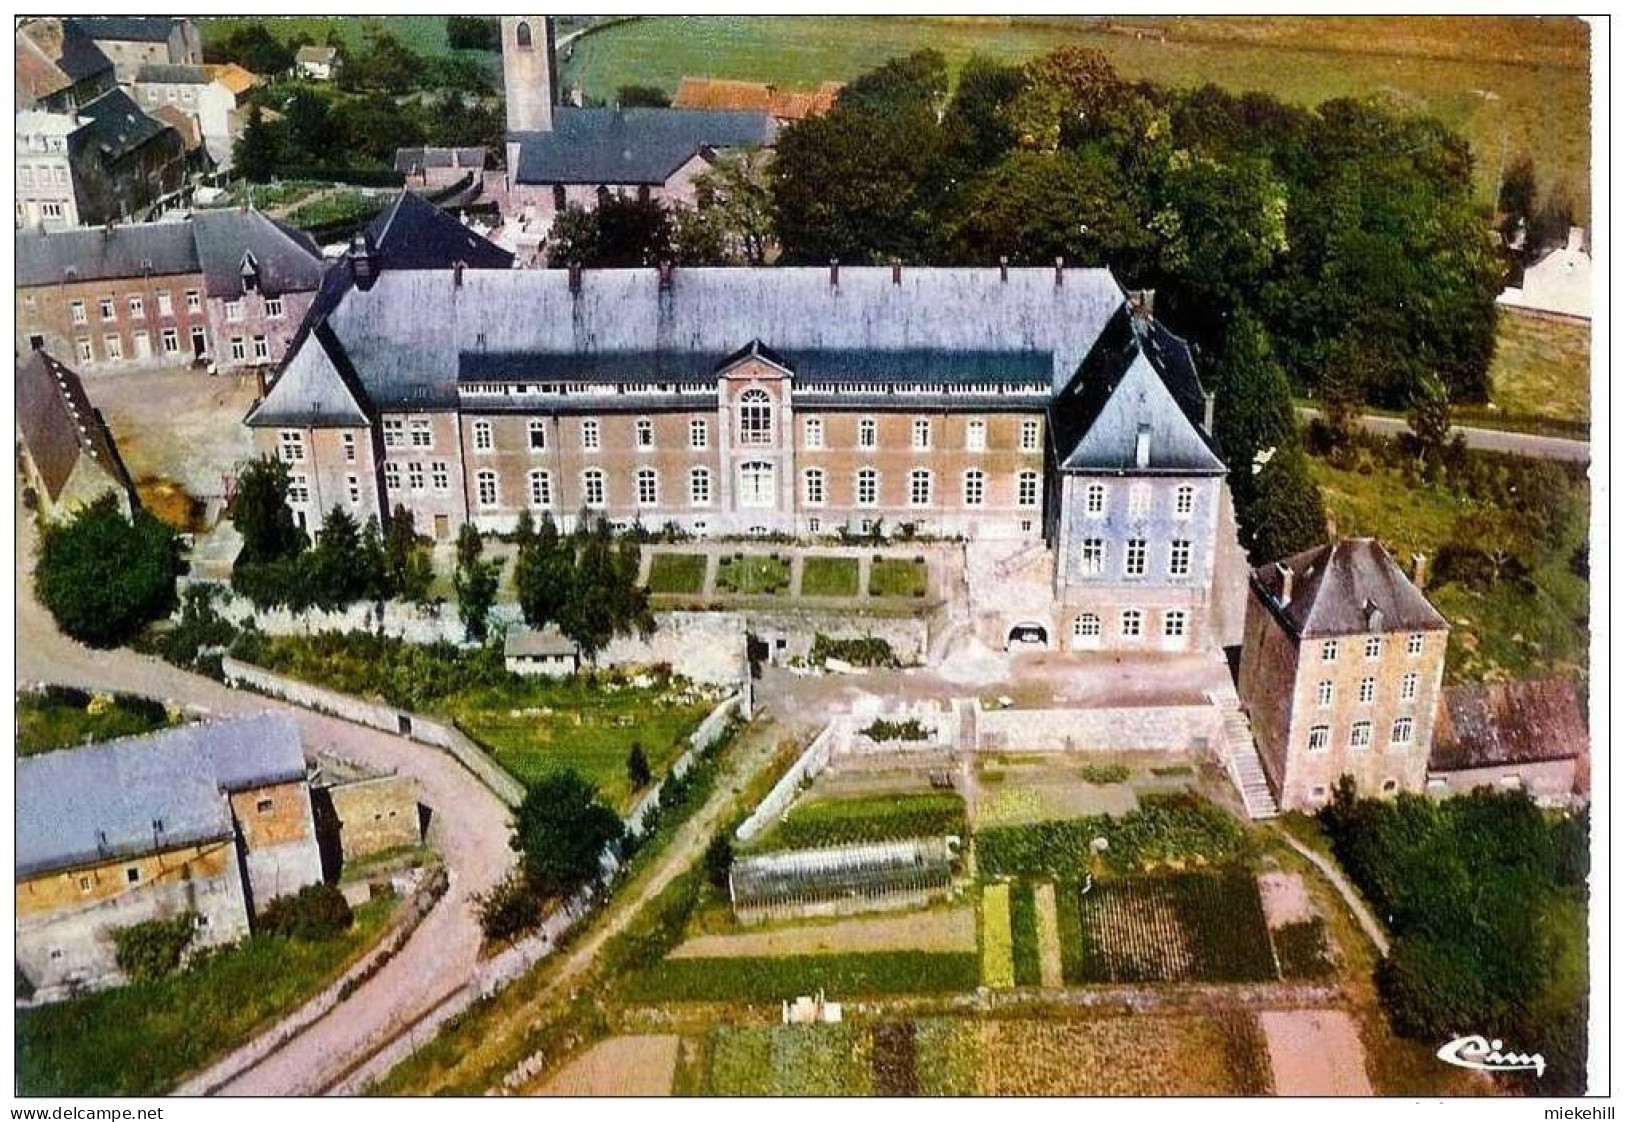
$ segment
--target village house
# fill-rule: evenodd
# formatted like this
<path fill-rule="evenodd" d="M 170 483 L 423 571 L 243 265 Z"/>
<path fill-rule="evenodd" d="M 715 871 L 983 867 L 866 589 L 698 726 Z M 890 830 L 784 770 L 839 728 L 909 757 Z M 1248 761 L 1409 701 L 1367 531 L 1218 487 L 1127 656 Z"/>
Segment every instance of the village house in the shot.
<path fill-rule="evenodd" d="M 1425 790 L 1450 626 L 1377 541 L 1367 538 L 1340 540 L 1255 569 L 1251 575 L 1238 687 L 1267 776 L 1283 810 L 1313 810 L 1326 803 L 1342 775 L 1352 776 L 1359 793 L 1372 796 Z"/>
<path fill-rule="evenodd" d="M 566 677 L 577 672 L 580 660 L 579 651 L 575 643 L 550 624 L 544 629 L 514 628 L 507 632 L 504 643 L 504 664 L 509 673 L 525 676 Z"/>
<path fill-rule="evenodd" d="M 144 64 L 138 69 L 132 88 L 133 97 L 143 109 L 156 116 L 164 109 L 179 112 L 193 119 L 211 158 L 216 164 L 229 165 L 232 141 L 239 128 L 237 111 L 238 96 L 227 83 L 210 72 L 217 68 L 194 65 L 161 64 Z"/>
<path fill-rule="evenodd" d="M 321 865 L 298 726 L 287 715 L 269 714 L 188 725 L 153 734 L 24 758 L 17 762 L 17 967 L 37 991 L 56 991 L 118 980 L 112 931 L 150 920 L 189 916 L 196 927 L 195 946 L 228 944 L 250 933 L 253 917 L 267 902 L 321 880 Z"/>
<path fill-rule="evenodd" d="M 1444 690 L 1428 765 L 1427 790 L 1435 795 L 1462 794 L 1479 787 L 1524 791 L 1541 805 L 1567 806 L 1586 799 L 1589 781 L 1589 736 L 1584 711 L 1572 681 L 1552 679 L 1453 688 Z"/>
<path fill-rule="evenodd" d="M 17 350 L 44 349 L 67 357 L 81 370 L 118 370 L 213 361 L 225 368 L 268 366 L 279 360 L 321 283 L 323 264 L 319 250 L 305 235 L 252 210 L 200 211 L 190 220 L 51 232 L 26 230 L 15 233 Z"/>
<path fill-rule="evenodd" d="M 341 66 L 341 61 L 337 47 L 324 45 L 306 45 L 300 47 L 295 53 L 295 70 L 300 77 L 315 81 L 329 81 L 335 79 Z"/>
<path fill-rule="evenodd" d="M 25 20 L 15 32 L 15 83 L 18 110 L 35 109 L 47 112 L 68 114 L 115 88 L 117 80 L 113 61 L 87 36 L 75 29 L 72 22 L 54 18 Z"/>
<path fill-rule="evenodd" d="M 487 159 L 487 149 L 483 147 L 402 147 L 395 152 L 394 170 L 403 176 L 406 185 L 432 191 L 452 187 L 466 178 L 471 178 L 474 183 L 482 181 Z"/>
<path fill-rule="evenodd" d="M 114 64 L 117 81 L 122 84 L 134 81 L 141 67 L 147 65 L 172 65 L 197 66 L 203 62 L 201 37 L 195 23 L 185 18 L 107 16 L 103 17 L 78 17 L 67 21 L 73 30 L 91 40 Z"/>
<path fill-rule="evenodd" d="M 1564 244 L 1551 250 L 1525 269 L 1519 287 L 1506 289 L 1497 297 L 1497 303 L 1511 311 L 1569 320 L 1589 322 L 1591 314 L 1591 258 L 1585 229 L 1572 227 Z"/>
<path fill-rule="evenodd" d="M 135 489 L 102 416 L 91 404 L 77 373 L 42 351 L 31 350 L 17 368 L 15 389 L 16 427 L 20 465 L 24 484 L 33 494 L 45 519 L 58 521 L 111 492 L 123 513 L 129 518 L 136 504 Z"/>

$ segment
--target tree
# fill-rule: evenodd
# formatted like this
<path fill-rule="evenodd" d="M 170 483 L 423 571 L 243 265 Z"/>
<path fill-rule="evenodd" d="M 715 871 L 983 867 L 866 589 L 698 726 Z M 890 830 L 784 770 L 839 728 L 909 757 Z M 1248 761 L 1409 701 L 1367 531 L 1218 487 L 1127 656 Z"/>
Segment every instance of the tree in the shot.
<path fill-rule="evenodd" d="M 1257 473 L 1255 497 L 1243 508 L 1238 502 L 1237 514 L 1249 557 L 1257 564 L 1279 559 L 1324 543 L 1327 537 L 1327 521 L 1322 496 L 1309 471 L 1305 455 L 1296 449 L 1285 449 L 1273 456 Z"/>
<path fill-rule="evenodd" d="M 362 551 L 362 537 L 353 517 L 341 507 L 333 507 L 329 511 L 317 536 L 314 548 L 305 555 L 300 574 L 308 602 L 326 609 L 341 608 L 378 590 L 369 579 L 369 558 Z"/>
<path fill-rule="evenodd" d="M 277 139 L 256 101 L 250 105 L 248 116 L 241 134 L 234 143 L 233 161 L 237 173 L 250 182 L 261 183 L 271 181 L 278 162 L 278 148 Z"/>
<path fill-rule="evenodd" d="M 1536 172 L 1532 156 L 1527 151 L 1519 154 L 1506 169 L 1501 182 L 1497 207 L 1502 216 L 1502 232 L 1510 234 L 1521 223 L 1527 227 L 1535 217 L 1535 203 L 1537 195 Z"/>
<path fill-rule="evenodd" d="M 499 579 L 499 563 L 483 561 L 483 539 L 472 522 L 465 522 L 460 529 L 456 547 L 457 562 L 453 582 L 458 601 L 459 615 L 469 639 L 481 642 L 487 637 L 490 611 L 495 602 Z"/>
<path fill-rule="evenodd" d="M 521 538 L 515 565 L 514 580 L 523 617 L 531 627 L 541 627 L 560 621 L 574 589 L 574 547 L 561 539 L 551 515 L 544 514 L 541 524 L 533 533 Z"/>
<path fill-rule="evenodd" d="M 144 626 L 169 614 L 176 606 L 176 582 L 182 568 L 179 543 L 173 531 L 142 509 L 127 520 L 110 492 L 81 509 L 65 525 L 45 527 L 34 577 L 36 595 L 66 635 L 96 647 L 114 646 L 136 635 Z"/>
<path fill-rule="evenodd" d="M 298 150 L 297 162 L 317 164 L 328 162 L 338 138 L 327 98 L 309 88 L 299 87 L 282 107 L 282 135 L 288 145 Z"/>
<path fill-rule="evenodd" d="M 476 16 L 451 16 L 446 18 L 446 31 L 448 46 L 455 50 L 499 51 L 501 46 L 499 19 Z"/>
<path fill-rule="evenodd" d="M 625 828 L 615 812 L 598 800 L 596 789 L 576 772 L 566 770 L 545 776 L 529 788 L 515 816 L 515 833 L 511 845 L 521 856 L 521 867 L 532 890 L 543 899 L 565 897 L 597 878 L 602 869 L 601 861 L 606 849 L 621 842 Z"/>
<path fill-rule="evenodd" d="M 1448 547 L 1453 553 L 1480 557 L 1487 569 L 1488 583 L 1493 588 L 1510 572 L 1520 572 L 1527 569 L 1535 533 L 1528 520 L 1518 511 L 1496 507 L 1488 507 L 1470 511 L 1458 517 L 1453 526 Z"/>
<path fill-rule="evenodd" d="M 634 742 L 629 751 L 626 762 L 626 772 L 629 785 L 633 791 L 641 790 L 652 781 L 652 772 L 649 762 L 641 743 Z"/>
<path fill-rule="evenodd" d="M 519 873 L 509 876 L 475 900 L 483 935 L 489 941 L 513 942 L 539 925 L 542 901 L 523 874 Z"/>
<path fill-rule="evenodd" d="M 252 22 L 240 26 L 218 43 L 205 46 L 205 56 L 209 62 L 236 62 L 259 75 L 268 76 L 279 75 L 291 70 L 294 65 L 294 51 L 274 36 L 263 24 Z"/>
<path fill-rule="evenodd" d="M 671 98 L 663 89 L 657 86 L 642 84 L 627 84 L 618 87 L 615 98 L 616 104 L 624 108 L 641 107 L 666 108 L 671 106 Z"/>
<path fill-rule="evenodd" d="M 295 522 L 293 513 L 287 502 L 289 472 L 286 464 L 273 456 L 265 456 L 247 465 L 239 474 L 229 510 L 230 521 L 244 541 L 236 564 L 268 562 L 296 555 L 306 547 L 308 538 Z"/>
<path fill-rule="evenodd" d="M 729 875 L 733 861 L 733 848 L 732 839 L 729 831 L 724 830 L 714 835 L 705 852 L 704 861 L 707 879 L 712 886 L 718 889 L 726 889 L 729 882 Z"/>
<path fill-rule="evenodd" d="M 750 150 L 722 159 L 715 167 L 695 178 L 696 206 L 676 209 L 673 213 L 673 247 L 677 262 L 694 265 L 763 265 L 777 253 L 773 222 L 771 185 L 768 173 L 769 157 L 761 150 Z"/>
<path fill-rule="evenodd" d="M 384 585 L 392 594 L 413 603 L 425 603 L 434 576 L 428 553 L 415 529 L 413 513 L 403 505 L 398 504 L 391 515 L 383 540 Z"/>
<path fill-rule="evenodd" d="M 1449 443 L 1452 425 L 1451 405 L 1448 392 L 1439 379 L 1429 376 L 1422 379 L 1416 389 L 1407 422 L 1415 441 L 1419 461 L 1429 465 L 1437 464 L 1443 456 Z"/>

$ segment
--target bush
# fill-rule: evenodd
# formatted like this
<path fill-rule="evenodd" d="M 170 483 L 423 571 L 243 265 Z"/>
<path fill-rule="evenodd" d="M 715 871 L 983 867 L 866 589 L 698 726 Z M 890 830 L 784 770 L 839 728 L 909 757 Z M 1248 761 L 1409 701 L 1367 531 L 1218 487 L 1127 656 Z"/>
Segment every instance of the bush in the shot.
<path fill-rule="evenodd" d="M 968 992 L 979 986 L 979 961 L 976 953 L 897 952 L 855 953 L 776 958 L 668 959 L 646 973 L 628 979 L 625 996 L 632 1001 L 728 1001 L 775 1002 L 824 989 L 831 999 L 842 1000 L 861 995 Z"/>
<path fill-rule="evenodd" d="M 353 922 L 352 910 L 339 889 L 333 885 L 320 883 L 306 886 L 297 893 L 276 898 L 260 911 L 257 924 L 261 933 L 312 942 L 327 941 L 347 931 Z"/>
<path fill-rule="evenodd" d="M 707 880 L 715 889 L 726 889 L 729 883 L 729 876 L 734 857 L 731 831 L 726 830 L 716 834 L 708 846 L 704 856 L 704 863 Z"/>
<path fill-rule="evenodd" d="M 901 665 L 890 645 L 885 639 L 876 636 L 840 639 L 817 633 L 808 660 L 815 665 L 822 665 L 831 658 L 857 666 L 868 667 L 895 668 Z"/>
<path fill-rule="evenodd" d="M 67 524 L 45 528 L 35 575 L 35 594 L 67 635 L 93 646 L 110 647 L 128 640 L 148 624 L 169 614 L 175 606 L 177 578 L 182 570 L 179 543 L 173 531 L 140 509 L 127 521 L 119 510 L 115 496 L 109 493 L 77 512 Z"/>
<path fill-rule="evenodd" d="M 861 731 L 863 735 L 878 743 L 898 741 L 913 742 L 925 741 L 931 738 L 931 732 L 917 719 L 912 718 L 902 721 L 892 721 L 884 719 L 877 719 Z"/>
<path fill-rule="evenodd" d="M 156 919 L 112 930 L 117 965 L 133 982 L 157 981 L 172 974 L 179 968 L 196 932 L 196 917 L 189 912 L 169 919 Z"/>
<path fill-rule="evenodd" d="M 484 938 L 492 942 L 513 942 L 536 928 L 541 922 L 541 899 L 522 874 L 512 874 L 486 893 L 476 898 L 476 906 Z"/>
<path fill-rule="evenodd" d="M 1107 785 L 1123 783 L 1132 776 L 1134 770 L 1124 765 L 1110 765 L 1090 764 L 1084 766 L 1080 771 L 1081 778 L 1087 783 L 1098 785 Z"/>

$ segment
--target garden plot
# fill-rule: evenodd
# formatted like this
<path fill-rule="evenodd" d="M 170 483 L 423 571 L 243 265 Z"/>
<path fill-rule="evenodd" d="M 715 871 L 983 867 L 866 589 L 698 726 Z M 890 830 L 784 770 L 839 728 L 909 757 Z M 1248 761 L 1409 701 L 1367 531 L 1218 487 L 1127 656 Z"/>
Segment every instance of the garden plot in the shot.
<path fill-rule="evenodd" d="M 768 957 L 900 950 L 973 953 L 977 950 L 976 915 L 974 908 L 966 905 L 878 917 L 845 919 L 824 923 L 800 925 L 736 934 L 705 934 L 682 943 L 669 957 L 673 959 L 706 958 Z"/>
<path fill-rule="evenodd" d="M 1139 804 L 1133 789 L 1126 785 L 1095 785 L 1084 782 L 1075 774 L 1068 775 L 1060 771 L 1020 769 L 1007 771 L 984 770 L 979 777 L 981 789 L 975 804 L 975 819 L 978 828 L 1029 824 L 1053 820 L 1081 818 L 1101 814 L 1120 816 L 1133 811 Z"/>
<path fill-rule="evenodd" d="M 1278 971 L 1257 888 L 1251 873 L 1238 868 L 1215 872 L 1206 871 L 1116 878 L 1099 881 L 1081 897 L 1080 915 L 1083 943 L 1083 981 L 1095 982 L 1263 981 L 1277 979 Z"/>
<path fill-rule="evenodd" d="M 670 1096 L 681 1038 L 673 1035 L 614 1036 L 597 1044 L 573 1060 L 542 1088 L 541 1095 L 567 1097 L 590 1096 Z"/>
<path fill-rule="evenodd" d="M 706 556 L 698 554 L 672 553 L 662 552 L 652 554 L 647 587 L 650 593 L 660 595 L 698 595 L 703 591 L 706 569 Z"/>
<path fill-rule="evenodd" d="M 1261 1012 L 1257 1018 L 1267 1044 L 1276 1094 L 1284 1096 L 1372 1096 L 1374 1092 L 1365 1068 L 1365 1053 L 1356 1024 L 1346 1011 L 1318 1009 Z"/>
<path fill-rule="evenodd" d="M 751 847 L 753 851 L 808 848 L 920 838 L 953 836 L 965 837 L 967 830 L 964 800 L 950 792 L 924 791 L 912 794 L 885 794 L 848 798 L 836 798 L 799 801 Z"/>

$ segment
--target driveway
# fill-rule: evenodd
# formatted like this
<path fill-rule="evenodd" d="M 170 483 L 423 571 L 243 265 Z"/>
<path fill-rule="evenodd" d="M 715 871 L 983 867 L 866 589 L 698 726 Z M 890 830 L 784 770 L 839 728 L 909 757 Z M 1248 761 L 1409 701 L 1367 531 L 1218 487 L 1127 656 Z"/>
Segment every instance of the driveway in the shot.
<path fill-rule="evenodd" d="M 219 1093 L 285 1096 L 312 1093 L 402 1025 L 474 977 L 481 935 L 471 900 L 501 879 L 516 859 L 508 847 L 507 810 L 488 789 L 448 756 L 432 748 L 252 694 L 237 692 L 215 682 L 127 650 L 93 651 L 65 638 L 32 596 L 31 577 L 34 527 L 21 517 L 17 536 L 17 683 L 55 682 L 93 689 L 128 691 L 173 701 L 219 715 L 279 710 L 291 714 L 301 725 L 307 755 L 326 748 L 368 766 L 391 769 L 418 779 L 421 799 L 432 811 L 430 839 L 442 855 L 451 881 L 448 892 L 388 964 L 344 1002 L 261 1063 L 228 1082 Z"/>
<path fill-rule="evenodd" d="M 1469 448 L 1541 458 L 1585 463 L 1591 460 L 1589 441 L 1459 425 L 1452 428 L 1452 435 L 1460 433 Z M 1402 418 L 1377 415 L 1362 415 L 1360 425 L 1368 432 L 1385 437 L 1393 437 L 1410 431 L 1408 422 Z M 1312 407 L 1298 406 L 1297 411 L 1300 417 L 1306 420 L 1319 416 L 1319 411 Z"/>

